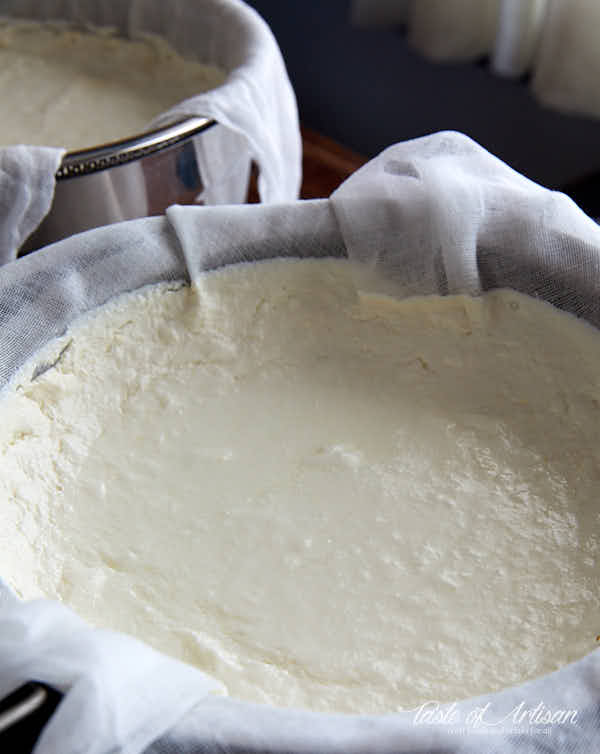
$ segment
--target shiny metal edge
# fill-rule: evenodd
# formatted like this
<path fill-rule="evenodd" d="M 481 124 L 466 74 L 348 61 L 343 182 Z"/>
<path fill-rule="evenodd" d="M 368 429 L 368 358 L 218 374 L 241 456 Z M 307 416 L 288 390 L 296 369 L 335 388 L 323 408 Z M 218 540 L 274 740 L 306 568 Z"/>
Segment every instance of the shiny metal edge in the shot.
<path fill-rule="evenodd" d="M 48 695 L 46 689 L 40 686 L 35 686 L 29 696 L 4 712 L 0 714 L 0 733 L 29 716 L 39 709 L 44 703 Z"/>
<path fill-rule="evenodd" d="M 174 145 L 181 141 L 216 125 L 216 121 L 210 118 L 193 116 L 179 120 L 168 125 L 122 140 L 83 150 L 67 152 L 55 176 L 58 181 L 97 172 L 127 163 Z"/>

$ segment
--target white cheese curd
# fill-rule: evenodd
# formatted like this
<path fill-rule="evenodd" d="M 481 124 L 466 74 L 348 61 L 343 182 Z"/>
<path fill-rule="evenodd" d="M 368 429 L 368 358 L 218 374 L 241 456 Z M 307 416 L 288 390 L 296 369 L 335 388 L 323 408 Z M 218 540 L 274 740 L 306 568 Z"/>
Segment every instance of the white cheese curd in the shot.
<path fill-rule="evenodd" d="M 106 30 L 84 31 L 63 25 L 29 22 L 1 21 L 0 26 L 0 97 L 3 113 L 0 123 L 0 145 L 29 144 L 62 147 L 73 149 L 90 147 L 132 136 L 144 130 L 150 121 L 182 100 L 221 85 L 225 79 L 225 72 L 214 66 L 184 59 L 159 36 L 149 35 L 134 39 L 123 39 Z"/>
<path fill-rule="evenodd" d="M 600 507 L 600 334 L 590 326 L 541 302 L 511 291 L 495 291 L 479 298 L 430 296 L 399 301 L 357 298 L 348 261 L 277 261 L 229 267 L 206 275 L 197 289 L 163 284 L 119 298 L 79 322 L 19 374 L 0 400 L 0 573 L 22 598 L 45 596 L 62 600 L 93 624 L 128 632 L 224 681 L 232 697 L 285 706 L 303 706 L 325 711 L 380 713 L 492 691 L 551 671 L 594 649 L 600 628 Z"/>

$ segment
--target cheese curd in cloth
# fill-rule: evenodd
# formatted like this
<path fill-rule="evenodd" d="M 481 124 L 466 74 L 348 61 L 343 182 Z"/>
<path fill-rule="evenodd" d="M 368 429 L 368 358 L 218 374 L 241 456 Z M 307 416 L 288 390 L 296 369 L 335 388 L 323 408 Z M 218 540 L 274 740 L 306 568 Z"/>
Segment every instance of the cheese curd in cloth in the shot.
<path fill-rule="evenodd" d="M 66 25 L 4 20 L 0 22 L 0 99 L 4 105 L 0 125 L 0 146 L 31 144 L 79 149 L 127 138 L 143 131 L 154 118 L 182 100 L 221 85 L 225 79 L 225 72 L 214 66 L 184 59 L 164 40 L 154 34 L 132 39 L 119 38 L 109 30 L 82 30 Z"/>
<path fill-rule="evenodd" d="M 552 671 L 594 649 L 600 628 L 600 507 L 600 336 L 592 327 L 541 302 L 511 291 L 494 291 L 479 298 L 430 296 L 397 301 L 356 296 L 349 262 L 341 260 L 280 260 L 229 267 L 205 275 L 195 289 L 166 283 L 123 296 L 81 320 L 18 375 L 0 400 L 0 574 L 22 598 L 45 596 L 62 600 L 94 624 L 128 632 L 224 681 L 232 697 L 286 706 L 302 706 L 325 711 L 379 713 L 493 691 Z"/>

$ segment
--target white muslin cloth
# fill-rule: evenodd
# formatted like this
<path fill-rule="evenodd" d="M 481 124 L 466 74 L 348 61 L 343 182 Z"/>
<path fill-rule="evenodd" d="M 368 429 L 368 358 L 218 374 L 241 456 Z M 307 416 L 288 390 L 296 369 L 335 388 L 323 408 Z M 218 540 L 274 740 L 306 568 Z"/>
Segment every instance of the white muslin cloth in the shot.
<path fill-rule="evenodd" d="M 50 601 L 16 602 L 0 607 L 0 696 L 4 697 L 25 679 L 43 679 L 58 690 L 67 693 L 56 711 L 51 725 L 45 727 L 36 747 L 41 752 L 84 752 L 88 754 L 102 754 L 109 751 L 141 751 L 181 718 L 183 714 L 210 694 L 224 694 L 222 684 L 188 665 L 169 659 L 131 637 L 106 630 L 92 629 L 73 613 L 59 603 Z"/>
<path fill-rule="evenodd" d="M 238 199 L 238 191 L 229 189 L 224 179 L 234 171 L 246 176 L 250 160 L 256 161 L 260 171 L 258 186 L 261 200 L 267 203 L 292 201 L 298 197 L 301 178 L 301 142 L 296 101 L 279 48 L 268 26 L 256 12 L 240 0 L 111 0 L 4 0 L 0 4 L 0 16 L 72 22 L 97 27 L 112 27 L 121 35 L 133 37 L 146 32 L 161 35 L 184 57 L 214 64 L 228 71 L 228 77 L 222 86 L 188 99 L 158 116 L 149 126 L 161 126 L 174 116 L 197 115 L 212 117 L 225 127 L 210 132 L 209 146 L 197 155 L 206 186 L 202 197 L 205 203 L 229 203 Z M 14 258 L 20 245 L 45 216 L 52 201 L 55 171 L 65 150 L 49 149 L 41 153 L 38 147 L 0 148 L 0 207 L 9 209 L 0 216 L 0 264 Z"/>
<path fill-rule="evenodd" d="M 434 293 L 475 295 L 494 287 L 509 287 L 546 300 L 600 327 L 600 227 L 579 209 L 567 195 L 544 188 L 515 171 L 467 137 L 455 132 L 443 132 L 392 146 L 357 171 L 331 197 L 341 227 L 348 255 L 360 263 L 356 286 L 364 291 L 401 297 Z"/>
<path fill-rule="evenodd" d="M 462 134 L 443 133 L 392 146 L 347 180 L 329 199 L 269 205 L 170 207 L 165 217 L 146 218 L 85 232 L 0 268 L 0 389 L 45 342 L 63 333 L 73 319 L 123 292 L 164 280 L 196 280 L 208 269 L 232 263 L 279 257 L 348 256 L 359 263 L 357 288 L 392 295 L 471 293 L 506 287 L 541 298 L 600 327 L 600 230 L 569 198 L 528 181 Z M 423 723 L 412 709 L 385 716 L 328 715 L 245 703 L 217 695 L 221 684 L 195 670 L 161 656 L 134 640 L 87 626 L 65 608 L 49 601 L 17 602 L 0 582 L 0 696 L 33 679 L 50 682 L 66 695 L 44 730 L 34 754 L 113 754 L 117 752 L 157 754 L 268 752 L 275 754 L 416 754 L 558 754 L 597 751 L 600 740 L 600 649 L 550 675 L 510 689 L 439 708 L 454 722 Z M 533 719 L 540 709 L 567 716 L 544 726 Z"/>
<path fill-rule="evenodd" d="M 600 117 L 600 46 L 596 40 L 600 25 L 600 2 L 593 0 L 353 0 L 351 18 L 356 25 L 393 27 L 401 24 L 407 27 L 409 43 L 424 55 L 433 61 L 468 61 L 489 55 L 492 69 L 500 75 L 517 77 L 529 72 L 532 76 L 532 91 L 541 103 L 565 111 Z"/>
<path fill-rule="evenodd" d="M 0 265 L 14 258 L 18 249 L 24 241 L 37 227 L 50 208 L 54 192 L 55 176 L 65 150 L 46 147 L 12 146 L 0 149 Z"/>

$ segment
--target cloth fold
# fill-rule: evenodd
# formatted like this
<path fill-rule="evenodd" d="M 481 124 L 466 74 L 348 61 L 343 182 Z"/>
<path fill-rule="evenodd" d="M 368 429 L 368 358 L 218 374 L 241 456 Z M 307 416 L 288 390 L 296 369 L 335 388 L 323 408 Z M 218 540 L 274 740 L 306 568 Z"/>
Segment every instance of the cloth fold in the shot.
<path fill-rule="evenodd" d="M 15 602 L 0 609 L 0 697 L 5 697 L 27 680 L 43 681 L 66 694 L 36 744 L 38 754 L 61 752 L 85 752 L 89 754 L 103 754 L 110 751 L 141 751 L 168 730 L 190 709 L 209 695 L 225 693 L 223 685 L 192 667 L 168 658 L 133 638 L 110 631 L 91 628 L 67 608 L 55 601 Z"/>
<path fill-rule="evenodd" d="M 66 150 L 47 147 L 14 146 L 0 149 L 0 265 L 15 257 L 17 250 L 37 227 L 48 211 L 53 199 L 55 182 L 54 177 Z"/>
<path fill-rule="evenodd" d="M 357 261 L 356 284 L 361 291 L 400 297 L 433 293 L 475 295 L 494 287 L 511 287 L 529 295 L 540 297 L 600 327 L 600 303 L 596 294 L 600 271 L 600 227 L 563 193 L 550 191 L 519 174 L 468 137 L 456 132 L 443 132 L 394 145 L 362 167 L 330 196 L 342 231 L 349 257 Z"/>

